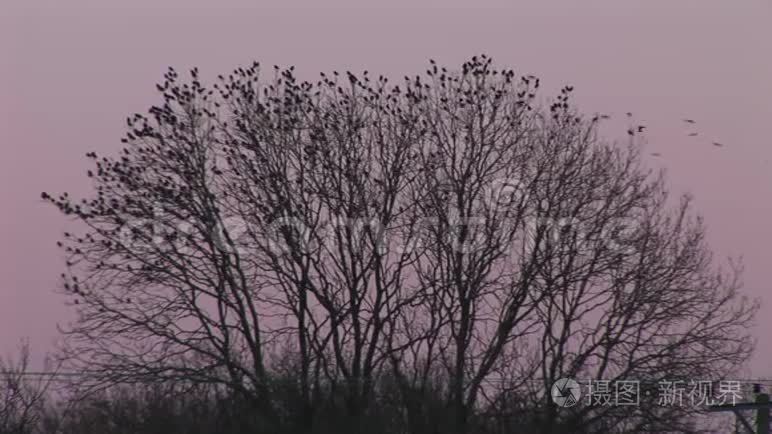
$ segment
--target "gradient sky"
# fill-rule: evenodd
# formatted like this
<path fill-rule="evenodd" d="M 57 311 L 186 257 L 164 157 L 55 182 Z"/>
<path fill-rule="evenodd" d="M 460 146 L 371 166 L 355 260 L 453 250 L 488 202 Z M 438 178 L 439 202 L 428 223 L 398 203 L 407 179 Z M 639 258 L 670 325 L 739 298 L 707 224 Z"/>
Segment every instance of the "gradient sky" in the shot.
<path fill-rule="evenodd" d="M 746 293 L 765 301 L 754 334 L 760 341 L 748 375 L 772 378 L 772 299 L 772 83 L 772 0 L 717 0 L 423 1 L 416 0 L 311 2 L 287 1 L 246 1 L 136 0 L 129 2 L 0 0 L 0 355 L 12 352 L 20 337 L 28 337 L 37 356 L 48 350 L 57 334 L 56 325 L 68 319 L 63 297 L 53 293 L 65 263 L 54 243 L 68 226 L 66 218 L 38 198 L 41 191 L 79 195 L 88 191 L 85 152 L 107 154 L 118 150 L 126 117 L 161 102 L 154 88 L 169 65 L 183 72 L 196 65 L 207 78 L 259 60 L 264 65 L 295 65 L 301 78 L 316 78 L 319 71 L 366 69 L 395 77 L 423 72 L 430 58 L 453 67 L 475 54 L 488 53 L 500 66 L 514 68 L 517 73 L 539 75 L 548 92 L 571 83 L 578 103 L 586 112 L 633 113 L 638 122 L 648 125 L 647 152 L 660 152 L 662 157 L 647 157 L 652 167 L 666 167 L 673 192 L 694 192 L 698 209 L 705 217 L 717 257 L 744 255 Z M 696 119 L 700 137 L 686 137 L 690 130 L 679 120 L 685 117 Z M 710 146 L 712 140 L 727 144 L 723 149 Z"/>

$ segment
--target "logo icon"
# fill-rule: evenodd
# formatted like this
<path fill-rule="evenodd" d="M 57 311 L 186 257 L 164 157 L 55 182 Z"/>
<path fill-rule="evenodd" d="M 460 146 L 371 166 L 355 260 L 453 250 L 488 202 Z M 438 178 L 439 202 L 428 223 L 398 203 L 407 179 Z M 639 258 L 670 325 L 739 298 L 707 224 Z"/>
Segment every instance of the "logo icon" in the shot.
<path fill-rule="evenodd" d="M 581 386 L 575 380 L 568 378 L 561 378 L 554 383 L 551 389 L 551 396 L 553 401 L 560 407 L 571 407 L 577 404 L 581 396 Z"/>
<path fill-rule="evenodd" d="M 512 178 L 495 179 L 486 189 L 485 194 L 489 206 L 496 208 L 518 207 L 523 202 L 528 200 L 527 186 L 518 179 Z"/>

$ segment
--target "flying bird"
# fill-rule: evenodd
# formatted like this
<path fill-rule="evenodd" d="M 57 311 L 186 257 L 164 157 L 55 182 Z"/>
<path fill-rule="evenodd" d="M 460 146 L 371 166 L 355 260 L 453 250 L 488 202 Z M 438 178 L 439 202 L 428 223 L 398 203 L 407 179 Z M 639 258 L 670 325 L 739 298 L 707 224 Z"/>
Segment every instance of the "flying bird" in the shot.
<path fill-rule="evenodd" d="M 721 143 L 717 142 L 713 142 L 713 145 L 717 147 L 722 147 L 725 146 Z"/>
<path fill-rule="evenodd" d="M 643 130 L 647 127 L 640 125 L 642 126 L 638 126 L 637 129 L 638 132 L 643 132 Z"/>
<path fill-rule="evenodd" d="M 655 157 L 659 157 L 662 155 L 659 153 L 655 152 L 650 154 Z"/>
<path fill-rule="evenodd" d="M 687 136 L 694 137 L 692 136 L 696 136 L 699 134 L 696 132 L 692 132 L 694 133 L 691 133 Z"/>
<path fill-rule="evenodd" d="M 695 124 L 695 121 L 691 119 L 683 119 L 684 122 L 691 124 Z"/>

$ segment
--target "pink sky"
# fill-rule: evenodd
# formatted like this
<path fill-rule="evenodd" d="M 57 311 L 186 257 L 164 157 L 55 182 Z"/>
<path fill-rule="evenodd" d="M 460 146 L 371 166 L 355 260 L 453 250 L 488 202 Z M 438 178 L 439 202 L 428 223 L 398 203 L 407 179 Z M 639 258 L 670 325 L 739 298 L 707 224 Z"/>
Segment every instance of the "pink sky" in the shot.
<path fill-rule="evenodd" d="M 109 153 L 119 148 L 125 117 L 159 102 L 154 87 L 169 65 L 183 71 L 197 65 L 209 77 L 257 60 L 266 65 L 295 65 L 302 77 L 315 78 L 319 71 L 363 69 L 398 77 L 423 71 L 430 57 L 445 65 L 456 65 L 475 54 L 488 53 L 500 65 L 540 76 L 548 91 L 572 83 L 578 103 L 586 112 L 635 113 L 636 120 L 649 126 L 647 149 L 663 156 L 649 160 L 653 167 L 667 167 L 674 192 L 693 192 L 699 209 L 706 218 L 714 248 L 719 256 L 744 255 L 746 293 L 765 301 L 755 333 L 760 343 L 747 375 L 772 378 L 772 347 L 765 341 L 772 329 L 772 228 L 772 16 L 772 0 L 638 0 L 420 1 L 416 0 L 311 2 L 313 9 L 301 2 L 193 1 L 136 0 L 116 8 L 103 1 L 61 1 L 1 0 L 0 15 L 0 354 L 11 352 L 20 337 L 29 337 L 36 355 L 46 351 L 57 334 L 55 325 L 68 319 L 63 298 L 54 293 L 64 261 L 54 244 L 68 224 L 64 217 L 38 199 L 41 191 L 80 193 L 88 191 L 85 152 Z M 689 131 L 679 119 L 695 118 L 701 137 L 686 137 Z M 721 149 L 709 145 L 713 140 L 727 144 Z"/>

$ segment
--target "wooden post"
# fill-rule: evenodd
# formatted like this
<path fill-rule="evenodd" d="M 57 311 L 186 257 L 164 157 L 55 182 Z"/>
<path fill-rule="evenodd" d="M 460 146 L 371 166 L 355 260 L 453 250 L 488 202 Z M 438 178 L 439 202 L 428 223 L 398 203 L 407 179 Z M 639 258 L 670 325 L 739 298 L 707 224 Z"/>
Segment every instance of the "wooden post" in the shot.
<path fill-rule="evenodd" d="M 769 408 L 770 398 L 769 394 L 763 393 L 759 393 L 756 397 L 755 402 L 761 405 L 756 410 L 756 434 L 770 434 L 770 417 Z"/>

